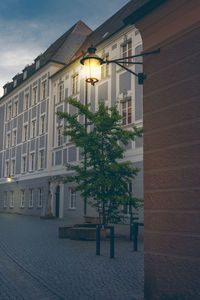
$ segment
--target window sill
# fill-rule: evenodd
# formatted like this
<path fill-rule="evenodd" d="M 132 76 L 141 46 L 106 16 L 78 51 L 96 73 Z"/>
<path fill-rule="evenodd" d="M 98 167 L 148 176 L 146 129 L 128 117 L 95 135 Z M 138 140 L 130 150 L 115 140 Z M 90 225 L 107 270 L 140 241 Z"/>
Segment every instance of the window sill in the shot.
<path fill-rule="evenodd" d="M 20 209 L 24 209 L 25 207 L 24 206 L 20 206 Z"/>
<path fill-rule="evenodd" d="M 77 209 L 75 208 L 68 208 L 69 211 L 75 211 Z"/>

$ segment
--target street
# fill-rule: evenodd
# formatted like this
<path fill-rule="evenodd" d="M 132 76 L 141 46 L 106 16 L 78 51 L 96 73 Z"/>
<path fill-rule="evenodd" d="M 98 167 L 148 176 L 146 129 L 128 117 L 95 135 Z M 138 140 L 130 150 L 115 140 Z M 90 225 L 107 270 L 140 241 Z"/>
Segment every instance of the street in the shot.
<path fill-rule="evenodd" d="M 95 241 L 77 241 L 58 238 L 58 228 L 60 224 L 65 224 L 65 220 L 42 220 L 37 217 L 15 215 L 0 213 L 0 300 L 15 299 L 24 299 L 31 300 L 35 299 L 58 300 L 56 299 L 83 300 L 91 299 L 98 300 L 102 299 L 107 300 L 117 299 L 126 300 L 130 300 L 143 299 L 143 254 L 142 245 L 139 245 L 139 252 L 132 252 L 132 243 L 123 239 L 116 239 L 115 248 L 115 259 L 109 259 L 109 241 L 101 242 L 101 256 L 96 256 L 95 251 Z"/>

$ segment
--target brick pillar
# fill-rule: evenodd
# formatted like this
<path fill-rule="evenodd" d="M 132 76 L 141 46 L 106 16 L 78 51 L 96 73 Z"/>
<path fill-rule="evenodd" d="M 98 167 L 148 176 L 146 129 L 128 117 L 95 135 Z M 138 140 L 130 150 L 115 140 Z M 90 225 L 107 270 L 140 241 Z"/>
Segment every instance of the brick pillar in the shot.
<path fill-rule="evenodd" d="M 144 85 L 144 191 L 145 231 L 144 235 L 145 241 L 145 299 L 149 300 L 164 299 L 190 299 L 195 300 L 200 299 L 200 185 L 200 56 L 200 0 L 169 0 L 144 17 L 136 23 L 136 27 L 140 30 L 143 41 L 144 51 L 150 51 L 161 47 L 161 52 L 153 56 L 144 57 L 144 73 L 148 75 Z"/>

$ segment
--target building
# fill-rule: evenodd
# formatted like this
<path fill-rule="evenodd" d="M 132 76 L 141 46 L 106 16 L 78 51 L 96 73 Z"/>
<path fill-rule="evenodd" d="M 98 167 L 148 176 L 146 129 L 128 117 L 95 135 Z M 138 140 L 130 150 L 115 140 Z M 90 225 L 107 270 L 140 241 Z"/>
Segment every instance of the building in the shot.
<path fill-rule="evenodd" d="M 63 100 L 70 96 L 85 103 L 85 92 L 86 86 L 83 69 L 80 63 L 81 54 L 92 44 L 96 46 L 98 56 L 111 59 L 139 54 L 142 49 L 142 42 L 140 34 L 134 25 L 125 25 L 123 21 L 134 7 L 134 1 L 131 1 L 93 32 L 81 20 L 76 24 L 52 45 L 41 55 L 36 58 L 34 64 L 25 68 L 22 73 L 15 76 L 12 82 L 4 86 L 4 95 L 0 100 L 0 125 L 3 130 L 0 137 L 0 160 L 1 164 L 0 177 L 0 211 L 43 216 L 50 213 L 59 218 L 66 218 L 73 222 L 80 221 L 83 215 L 83 202 L 79 195 L 74 192 L 73 185 L 62 183 L 62 178 L 67 175 L 64 163 L 69 162 L 77 163 L 81 159 L 79 150 L 66 138 L 62 136 L 62 124 L 56 115 L 56 111 L 67 111 L 73 114 L 73 109 Z M 93 86 L 87 85 L 87 100 L 91 105 L 91 110 L 95 111 L 99 100 L 104 101 L 106 106 L 118 104 L 123 116 L 123 123 L 128 129 L 135 123 L 138 127 L 142 127 L 142 86 L 138 85 L 137 78 L 115 64 L 101 66 L 101 80 Z M 140 168 L 140 172 L 133 183 L 133 192 L 135 196 L 143 198 L 143 154 L 142 139 L 137 138 L 135 142 L 129 144 L 126 149 L 126 159 L 132 161 L 134 167 Z M 140 71 L 141 65 L 131 66 L 136 72 Z M 7 183 L 8 175 L 14 178 L 11 183 Z M 87 215 L 94 214 L 92 209 L 88 207 Z"/>

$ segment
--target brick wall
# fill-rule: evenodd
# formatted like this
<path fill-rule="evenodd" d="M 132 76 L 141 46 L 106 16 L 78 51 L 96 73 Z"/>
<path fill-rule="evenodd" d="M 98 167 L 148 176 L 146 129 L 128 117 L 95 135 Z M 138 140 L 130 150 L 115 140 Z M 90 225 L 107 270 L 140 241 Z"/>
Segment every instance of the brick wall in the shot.
<path fill-rule="evenodd" d="M 199 161 L 200 155 L 200 82 L 200 30 L 199 26 L 200 16 L 200 2 L 196 0 L 187 1 L 183 0 L 169 0 L 137 22 L 136 27 L 140 30 L 143 41 L 144 51 L 150 51 L 161 47 L 161 52 L 153 56 L 144 57 L 144 73 L 148 75 L 144 85 L 144 172 L 145 246 L 145 296 L 147 300 L 154 299 L 200 299 L 199 281 L 200 275 L 200 262 L 199 258 L 200 248 L 200 165 Z"/>

